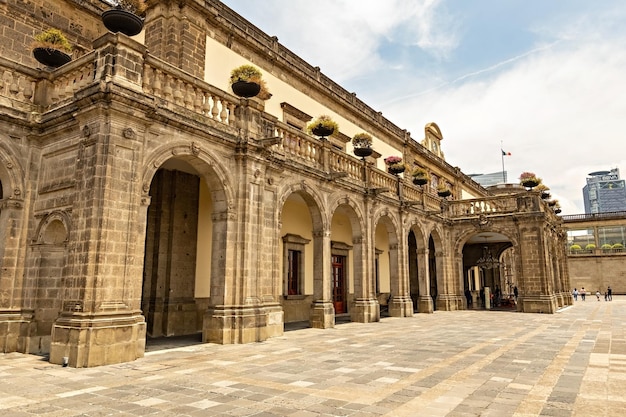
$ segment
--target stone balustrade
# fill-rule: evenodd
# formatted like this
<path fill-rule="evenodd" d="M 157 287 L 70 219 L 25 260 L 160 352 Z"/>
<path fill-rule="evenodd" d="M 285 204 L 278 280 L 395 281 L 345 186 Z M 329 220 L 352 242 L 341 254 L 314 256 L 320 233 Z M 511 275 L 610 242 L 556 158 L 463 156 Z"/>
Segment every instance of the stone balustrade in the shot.
<path fill-rule="evenodd" d="M 397 182 L 398 180 L 396 176 L 380 170 L 376 169 L 372 169 L 370 179 L 372 187 L 377 188 L 388 188 L 390 193 L 395 194 L 397 189 Z"/>
<path fill-rule="evenodd" d="M 276 123 L 276 134 L 281 140 L 277 146 L 285 155 L 287 159 L 296 160 L 313 168 L 323 170 L 322 147 L 322 142 L 305 134 L 304 132 L 300 132 L 282 123 Z"/>
<path fill-rule="evenodd" d="M 144 93 L 155 96 L 167 104 L 174 104 L 218 122 L 231 126 L 236 126 L 236 114 L 235 109 L 240 99 L 184 72 L 157 58 L 148 55 L 144 61 L 142 83 L 142 89 Z"/>
<path fill-rule="evenodd" d="M 363 172 L 363 162 L 348 154 L 332 149 L 331 150 L 329 164 L 331 171 L 338 172 L 346 172 L 349 178 L 360 181 L 364 181 Z"/>
<path fill-rule="evenodd" d="M 31 112 L 33 109 L 35 88 L 38 74 L 37 70 L 30 69 L 14 62 L 0 57 L 0 106 L 20 112 Z"/>
<path fill-rule="evenodd" d="M 476 199 L 449 201 L 448 214 L 451 217 L 472 217 L 483 214 L 486 215 L 539 211 L 541 206 L 539 195 L 523 194 L 525 195 L 503 195 Z"/>
<path fill-rule="evenodd" d="M 186 111 L 192 117 L 201 116 L 230 127 L 237 127 L 238 106 L 243 104 L 241 99 L 185 72 L 160 59 L 145 53 L 142 45 L 109 33 L 93 43 L 95 50 L 53 71 L 32 69 L 0 57 L 0 105 L 21 111 L 26 115 L 40 109 L 49 111 L 60 107 L 74 98 L 77 92 L 93 84 L 112 82 L 155 98 L 158 106 L 174 111 Z M 399 183 L 402 190 L 402 201 L 416 202 L 426 211 L 440 211 L 442 199 L 403 179 L 369 165 L 364 166 L 362 160 L 331 147 L 328 143 L 308 135 L 280 121 L 275 121 L 274 134 L 280 140 L 271 148 L 284 154 L 286 159 L 304 164 L 310 169 L 333 173 L 343 172 L 348 179 L 362 182 L 364 187 L 389 190 L 387 195 L 398 197 Z M 497 196 L 488 199 L 457 201 L 451 201 L 447 213 L 452 216 L 471 216 L 486 213 L 505 213 L 520 210 L 514 198 Z M 46 102 L 39 102 L 36 97 L 45 97 Z M 37 94 L 44 88 L 46 94 Z"/>

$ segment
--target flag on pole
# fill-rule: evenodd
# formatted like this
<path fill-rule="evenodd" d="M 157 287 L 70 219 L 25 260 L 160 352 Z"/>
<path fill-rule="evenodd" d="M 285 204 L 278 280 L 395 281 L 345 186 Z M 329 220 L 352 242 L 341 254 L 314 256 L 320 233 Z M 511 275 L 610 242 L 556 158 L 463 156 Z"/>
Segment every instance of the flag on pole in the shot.
<path fill-rule="evenodd" d="M 502 153 L 502 156 L 510 156 L 513 155 L 509 152 L 505 152 L 505 151 L 501 149 Z"/>

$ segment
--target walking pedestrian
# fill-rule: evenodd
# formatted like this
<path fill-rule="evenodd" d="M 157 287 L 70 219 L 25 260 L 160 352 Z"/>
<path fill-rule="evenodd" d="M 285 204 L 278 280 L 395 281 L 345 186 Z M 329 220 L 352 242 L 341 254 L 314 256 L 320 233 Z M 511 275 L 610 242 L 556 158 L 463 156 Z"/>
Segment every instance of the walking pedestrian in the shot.
<path fill-rule="evenodd" d="M 584 287 L 582 287 L 580 291 L 580 293 L 582 301 L 585 301 L 586 295 L 586 291 Z"/>
<path fill-rule="evenodd" d="M 574 288 L 573 292 L 572 290 L 572 294 L 573 296 L 575 301 L 579 300 L 578 299 L 579 291 L 576 289 L 578 288 Z"/>
<path fill-rule="evenodd" d="M 609 285 L 607 290 L 608 296 L 608 301 L 612 301 L 612 290 L 610 286 Z"/>

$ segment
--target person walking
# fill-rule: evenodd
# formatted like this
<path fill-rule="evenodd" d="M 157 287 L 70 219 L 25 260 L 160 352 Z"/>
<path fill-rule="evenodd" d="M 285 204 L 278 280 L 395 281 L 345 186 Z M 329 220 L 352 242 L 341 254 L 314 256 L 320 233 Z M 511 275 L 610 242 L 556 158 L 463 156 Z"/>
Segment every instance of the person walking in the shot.
<path fill-rule="evenodd" d="M 612 290 L 610 286 L 608 286 L 607 293 L 608 297 L 608 301 L 612 301 Z"/>
<path fill-rule="evenodd" d="M 580 293 L 582 301 L 585 301 L 586 296 L 586 292 L 584 287 L 582 287 L 580 291 Z"/>
<path fill-rule="evenodd" d="M 600 300 L 600 292 L 598 289 L 596 292 L 596 296 L 598 303 Z"/>
<path fill-rule="evenodd" d="M 579 290 L 578 292 L 577 288 L 573 288 L 575 289 L 572 291 L 573 298 L 574 296 L 574 301 L 577 301 L 578 300 Z"/>

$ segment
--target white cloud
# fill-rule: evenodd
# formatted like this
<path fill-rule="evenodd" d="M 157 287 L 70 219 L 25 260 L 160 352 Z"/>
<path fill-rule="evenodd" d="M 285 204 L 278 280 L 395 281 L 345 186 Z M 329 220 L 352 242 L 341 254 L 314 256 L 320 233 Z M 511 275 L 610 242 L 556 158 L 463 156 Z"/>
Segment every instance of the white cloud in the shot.
<path fill-rule="evenodd" d="M 277 35 L 284 45 L 314 66 L 319 66 L 323 72 L 339 83 L 374 71 L 389 64 L 380 56 L 379 49 L 384 41 L 406 46 L 417 45 L 434 56 L 444 56 L 457 45 L 454 23 L 441 4 L 442 0 L 421 0 L 417 1 L 389 0 L 382 2 L 375 0 L 317 0 L 314 5 L 309 1 L 267 0 L 262 8 L 250 9 L 255 16 L 244 14 L 247 19 L 271 23 L 271 27 L 259 26 L 270 35 Z M 232 0 L 225 2 L 237 10 L 236 6 L 245 2 Z M 288 11 L 276 12 L 287 7 Z"/>
<path fill-rule="evenodd" d="M 501 170 L 500 140 L 504 149 L 514 155 L 505 159 L 505 167 L 509 174 L 509 181 L 514 182 L 522 171 L 532 171 L 541 176 L 561 203 L 566 214 L 583 213 L 582 190 L 586 174 L 593 171 L 619 167 L 622 174 L 626 175 L 626 158 L 623 134 L 626 129 L 626 82 L 623 70 L 626 66 L 626 55 L 623 51 L 624 40 L 605 41 L 601 44 L 593 43 L 563 43 L 516 61 L 511 67 L 499 73 L 495 78 L 469 81 L 461 85 L 451 84 L 417 97 L 399 101 L 386 111 L 400 126 L 409 126 L 414 138 L 421 139 L 422 129 L 427 122 L 436 121 L 444 133 L 444 151 L 449 164 L 458 165 L 465 173 L 487 173 Z"/>

